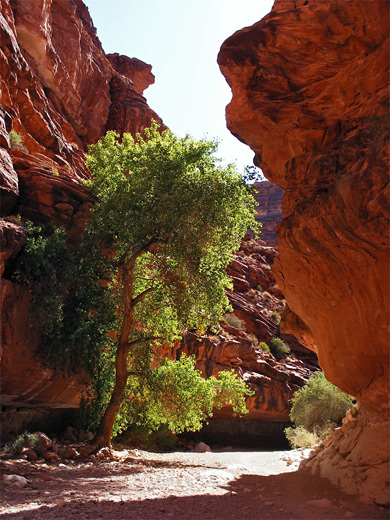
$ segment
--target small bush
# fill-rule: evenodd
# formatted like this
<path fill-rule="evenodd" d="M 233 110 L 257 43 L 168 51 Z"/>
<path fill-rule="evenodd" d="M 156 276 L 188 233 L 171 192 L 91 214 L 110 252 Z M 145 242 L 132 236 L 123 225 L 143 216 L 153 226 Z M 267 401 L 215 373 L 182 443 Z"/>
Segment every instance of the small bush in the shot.
<path fill-rule="evenodd" d="M 300 425 L 299 427 L 295 428 L 290 427 L 285 429 L 285 434 L 288 441 L 292 449 L 303 448 L 308 448 L 319 442 L 319 438 L 317 434 L 313 432 L 310 432 Z"/>
<path fill-rule="evenodd" d="M 271 318 L 272 318 L 278 323 L 280 323 L 280 316 L 278 312 L 274 311 L 271 314 Z"/>
<path fill-rule="evenodd" d="M 336 387 L 326 380 L 323 372 L 316 372 L 310 378 L 306 385 L 296 392 L 292 400 L 293 404 L 291 410 L 290 417 L 293 423 L 297 426 L 302 426 L 311 432 L 321 430 L 333 423 L 338 426 L 344 417 L 346 412 L 353 405 L 353 398 L 350 396 L 341 392 Z"/>
<path fill-rule="evenodd" d="M 6 452 L 13 454 L 20 454 L 25 447 L 31 448 L 39 454 L 43 452 L 48 450 L 43 447 L 40 437 L 37 433 L 31 433 L 25 432 L 18 436 L 13 443 L 8 446 Z"/>
<path fill-rule="evenodd" d="M 269 346 L 264 342 L 260 342 L 259 345 L 260 348 L 270 354 L 271 354 L 271 352 Z"/>
<path fill-rule="evenodd" d="M 282 360 L 286 358 L 287 358 L 290 353 L 290 348 L 279 338 L 274 338 L 269 342 L 269 347 L 271 352 L 277 360 Z"/>
<path fill-rule="evenodd" d="M 23 145 L 23 140 L 22 136 L 18 134 L 15 130 L 11 130 L 9 134 L 8 135 L 10 142 L 11 149 L 15 150 L 19 150 L 27 153 L 28 149 Z"/>
<path fill-rule="evenodd" d="M 226 321 L 230 326 L 241 330 L 245 330 L 245 323 L 241 320 L 233 313 L 229 313 L 224 315 L 224 317 Z"/>
<path fill-rule="evenodd" d="M 15 130 L 11 130 L 8 135 L 10 141 L 11 149 L 19 149 L 19 148 L 22 144 L 23 139 L 21 135 L 18 134 Z"/>
<path fill-rule="evenodd" d="M 6 452 L 13 454 L 20 454 L 25 446 L 25 435 L 27 434 L 22 434 L 17 437 L 13 443 L 9 444 L 6 448 Z"/>

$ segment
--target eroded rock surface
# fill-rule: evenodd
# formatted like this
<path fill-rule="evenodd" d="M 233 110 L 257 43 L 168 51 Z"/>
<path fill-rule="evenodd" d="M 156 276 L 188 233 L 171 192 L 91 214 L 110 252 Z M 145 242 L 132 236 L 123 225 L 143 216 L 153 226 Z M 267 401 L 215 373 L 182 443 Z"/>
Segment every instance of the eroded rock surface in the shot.
<path fill-rule="evenodd" d="M 261 239 L 270 246 L 277 248 L 277 243 L 276 228 L 282 218 L 282 207 L 283 189 L 276 185 L 268 181 L 253 183 L 256 188 L 255 198 L 258 204 L 256 211 L 256 219 L 262 223 L 261 234 Z"/>
<path fill-rule="evenodd" d="M 283 219 L 278 228 L 279 257 L 274 264 L 274 273 L 289 306 L 288 332 L 295 332 L 310 348 L 317 348 L 320 363 L 330 381 L 358 399 L 362 425 L 381 424 L 385 428 L 389 413 L 389 178 L 388 87 L 389 45 L 389 10 L 386 1 L 292 1 L 276 0 L 272 12 L 255 25 L 237 32 L 223 44 L 219 57 L 220 67 L 233 91 L 233 99 L 227 109 L 228 128 L 256 152 L 256 163 L 270 180 L 284 189 Z M 383 459 L 389 458 L 388 435 L 381 447 Z M 364 461 L 370 462 L 369 450 Z"/>
<path fill-rule="evenodd" d="M 150 124 L 151 119 L 162 121 L 147 104 L 141 92 L 154 81 L 150 66 L 138 60 L 116 55 L 105 55 L 87 9 L 81 0 L 2 0 L 0 15 L 0 90 L 1 94 L 0 117 L 0 144 L 1 216 L 19 214 L 24 218 L 39 222 L 51 221 L 66 228 L 71 239 L 79 236 L 92 201 L 90 193 L 80 182 L 90 175 L 85 165 L 85 152 L 89 144 L 94 142 L 108 130 L 140 132 Z M 3 278 L 1 284 L 2 325 L 1 330 L 2 361 L 0 386 L 3 405 L 69 407 L 78 406 L 81 388 L 86 376 L 82 374 L 75 378 L 63 378 L 42 367 L 33 354 L 40 337 L 28 317 L 29 295 L 28 288 Z M 0 224 L 0 268 L 3 275 L 6 260 L 10 261 L 21 248 L 26 237 L 26 231 L 13 222 L 2 220 Z"/>

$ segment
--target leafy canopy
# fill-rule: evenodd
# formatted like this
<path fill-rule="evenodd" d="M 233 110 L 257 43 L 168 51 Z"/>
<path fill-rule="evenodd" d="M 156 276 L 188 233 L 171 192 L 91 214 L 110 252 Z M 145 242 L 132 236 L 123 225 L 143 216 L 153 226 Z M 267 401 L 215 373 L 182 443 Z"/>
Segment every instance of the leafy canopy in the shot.
<path fill-rule="evenodd" d="M 172 339 L 174 335 L 193 327 L 204 328 L 215 323 L 229 305 L 224 291 L 232 285 L 226 274 L 226 268 L 248 227 L 256 230 L 258 226 L 254 219 L 255 202 L 251 192 L 233 166 L 221 167 L 214 156 L 217 146 L 216 142 L 205 140 L 196 141 L 189 137 L 179 138 L 168 130 L 159 133 L 157 124 L 153 122 L 151 128 L 145 130 L 144 137 L 138 134 L 136 140 L 129 134 L 124 134 L 121 142 L 116 132 L 110 132 L 95 145 L 90 147 L 87 163 L 93 174 L 87 185 L 97 198 L 88 226 L 88 233 L 110 250 L 112 265 L 128 265 L 137 254 L 134 270 L 132 293 L 133 299 L 150 288 L 148 296 L 137 310 L 137 319 L 145 325 L 144 331 L 153 329 L 153 334 Z"/>

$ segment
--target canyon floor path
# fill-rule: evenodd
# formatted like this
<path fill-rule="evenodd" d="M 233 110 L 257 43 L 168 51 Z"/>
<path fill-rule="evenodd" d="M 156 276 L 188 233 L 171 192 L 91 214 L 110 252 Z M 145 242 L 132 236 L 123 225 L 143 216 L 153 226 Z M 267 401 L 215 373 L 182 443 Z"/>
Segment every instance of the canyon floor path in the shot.
<path fill-rule="evenodd" d="M 389 517 L 387 509 L 361 503 L 356 498 L 342 493 L 325 480 L 314 477 L 305 471 L 298 471 L 299 461 L 308 453 L 303 451 L 271 451 L 267 452 L 239 451 L 154 453 L 138 450 L 114 451 L 115 460 L 90 460 L 49 463 L 8 460 L 2 462 L 1 471 L 3 475 L 16 474 L 28 479 L 27 487 L 19 488 L 1 479 L 0 487 L 0 518 L 6 520 L 70 519 L 81 520 L 128 520 L 160 519 L 245 520 L 269 519 L 312 520 L 349 518 L 363 520 Z"/>

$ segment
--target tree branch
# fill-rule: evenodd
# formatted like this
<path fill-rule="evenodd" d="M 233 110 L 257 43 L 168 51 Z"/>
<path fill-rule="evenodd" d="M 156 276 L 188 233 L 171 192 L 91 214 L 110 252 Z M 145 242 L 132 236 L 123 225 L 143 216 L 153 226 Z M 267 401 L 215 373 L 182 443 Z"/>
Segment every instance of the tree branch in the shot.
<path fill-rule="evenodd" d="M 132 307 L 134 307 L 148 295 L 146 294 L 148 294 L 154 290 L 154 287 L 152 286 L 145 290 L 141 293 L 135 298 L 133 298 L 131 303 Z"/>

